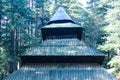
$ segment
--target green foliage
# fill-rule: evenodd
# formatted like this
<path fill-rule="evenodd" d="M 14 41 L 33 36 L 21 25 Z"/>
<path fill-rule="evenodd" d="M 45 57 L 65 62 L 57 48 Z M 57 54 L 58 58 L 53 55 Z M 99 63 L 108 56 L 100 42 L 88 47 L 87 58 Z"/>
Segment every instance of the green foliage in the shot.
<path fill-rule="evenodd" d="M 1 79 L 5 76 L 3 76 L 6 72 L 6 67 L 5 67 L 7 63 L 6 58 L 7 53 L 6 53 L 4 48 L 2 47 L 0 47 L 0 79 Z"/>
<path fill-rule="evenodd" d="M 114 1 L 108 0 L 88 0 L 88 4 L 86 12 L 84 18 L 85 16 L 84 25 L 85 28 L 84 33 L 84 37 L 83 37 L 85 41 L 86 42 L 90 45 L 99 49 L 103 51 L 107 56 L 105 59 L 104 63 L 103 64 L 104 67 L 109 68 L 109 66 L 107 66 L 107 63 L 111 66 L 115 68 L 115 71 L 112 72 L 116 75 L 120 74 L 118 71 L 120 70 L 117 67 L 119 66 L 116 60 L 120 60 L 120 59 L 113 56 L 117 55 L 119 58 L 120 52 L 120 28 L 119 30 L 120 26 L 119 27 L 120 23 L 120 13 L 119 15 L 120 11 L 120 0 L 112 0 Z M 114 57 L 113 58 L 113 59 L 110 58 Z M 117 64 L 118 66 L 116 66 Z"/>
<path fill-rule="evenodd" d="M 105 6 L 109 6 L 107 9 L 107 11 L 105 17 L 105 22 L 108 24 L 104 25 L 103 30 L 105 33 L 103 34 L 105 34 L 102 38 L 105 42 L 104 41 L 102 45 L 99 45 L 99 49 L 103 50 L 104 51 L 109 53 L 112 52 L 112 54 L 110 54 L 114 57 L 109 61 L 108 65 L 110 65 L 110 67 L 114 68 L 114 71 L 112 73 L 117 76 L 120 75 L 120 66 L 119 68 L 120 64 L 119 65 L 120 61 L 119 63 L 120 59 L 120 28 L 119 30 L 120 26 L 120 13 L 119 15 L 120 11 L 120 0 L 116 0 L 112 1 L 108 0 L 100 0 L 105 2 L 103 3 L 107 5 Z"/>
<path fill-rule="evenodd" d="M 27 4 L 29 2 L 26 0 L 0 0 L 0 8 L 2 5 L 2 8 L 0 10 L 0 23 L 1 21 L 0 28 L 0 80 L 7 75 L 15 70 L 16 70 L 16 65 L 17 67 L 16 63 L 20 60 L 17 57 L 17 55 L 22 53 L 25 52 L 25 51 L 35 39 L 33 34 L 32 33 L 34 29 L 34 28 L 33 24 L 30 23 L 34 22 L 34 15 L 31 14 L 35 13 L 29 8 Z"/>
<path fill-rule="evenodd" d="M 108 50 L 112 50 L 119 49 L 120 47 L 119 43 L 120 45 L 120 29 L 119 31 L 120 25 L 119 27 L 120 23 L 119 18 L 120 17 L 119 12 L 120 14 L 120 9 L 109 9 L 106 16 L 106 22 L 110 23 L 106 26 L 105 26 L 104 30 L 106 31 L 106 35 L 108 35 L 103 38 L 107 40 L 106 41 L 105 43 L 101 48 L 108 51 Z"/>
<path fill-rule="evenodd" d="M 102 29 L 104 25 L 105 25 L 107 24 L 103 21 L 105 20 L 104 17 L 107 10 L 105 6 L 98 0 L 92 1 L 94 0 L 90 0 L 88 3 L 87 10 L 86 8 L 86 13 L 84 13 L 84 25 L 83 25 L 85 29 L 84 30 L 84 36 L 83 37 L 86 43 L 90 44 L 89 45 L 97 48 L 101 43 L 102 45 L 103 39 L 102 41 L 101 37 L 104 36 L 104 31 Z"/>
<path fill-rule="evenodd" d="M 108 66 L 109 64 L 111 68 L 115 68 L 114 69 L 112 73 L 117 76 L 120 76 L 120 56 L 116 56 L 112 58 L 110 62 L 109 60 Z"/>
<path fill-rule="evenodd" d="M 79 0 L 62 0 L 62 5 L 60 5 L 60 0 L 57 1 L 57 0 L 56 1 L 56 2 L 53 6 L 52 4 L 50 10 L 53 10 L 51 11 L 50 11 L 51 17 L 55 12 L 55 11 L 58 7 L 63 6 L 67 12 L 68 16 L 69 14 L 73 20 L 74 21 L 76 21 L 74 22 L 81 25 L 82 19 L 83 16 L 82 16 L 84 9 L 83 10 L 82 5 Z"/>

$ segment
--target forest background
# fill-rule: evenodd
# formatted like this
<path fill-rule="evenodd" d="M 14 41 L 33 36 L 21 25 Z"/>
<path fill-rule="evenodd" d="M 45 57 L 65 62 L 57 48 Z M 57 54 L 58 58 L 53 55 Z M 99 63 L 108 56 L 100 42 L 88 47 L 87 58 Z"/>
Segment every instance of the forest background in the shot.
<path fill-rule="evenodd" d="M 41 40 L 41 35 L 40 28 L 47 24 L 47 23 L 54 13 L 56 9 L 60 6 L 61 2 L 60 0 L 0 0 L 0 80 L 1 80 L 19 68 L 20 63 L 20 59 L 17 56 L 24 53 L 26 51 L 33 45 Z M 84 28 L 82 39 L 90 46 L 95 48 L 106 54 L 106 57 L 102 65 L 104 67 L 111 73 L 118 77 L 120 76 L 120 0 L 86 0 L 86 6 L 81 3 L 84 0 L 62 0 L 62 5 L 75 22 Z"/>

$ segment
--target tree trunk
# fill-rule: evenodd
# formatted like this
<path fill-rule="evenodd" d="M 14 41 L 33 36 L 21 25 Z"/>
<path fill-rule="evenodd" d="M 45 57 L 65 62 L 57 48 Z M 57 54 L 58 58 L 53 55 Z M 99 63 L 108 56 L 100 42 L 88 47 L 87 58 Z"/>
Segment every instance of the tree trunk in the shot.
<path fill-rule="evenodd" d="M 36 21 L 35 25 L 36 23 L 35 30 L 35 37 L 38 37 L 38 11 L 36 11 Z"/>
<path fill-rule="evenodd" d="M 32 8 L 33 10 L 33 5 L 34 1 L 32 0 Z"/>
<path fill-rule="evenodd" d="M 16 48 L 15 46 L 16 50 L 15 50 L 17 55 L 18 53 L 19 55 L 19 49 L 18 51 L 19 45 L 19 41 L 18 43 L 19 39 L 18 41 L 19 32 L 18 34 L 18 27 L 16 30 L 16 37 L 15 42 Z"/>
<path fill-rule="evenodd" d="M 2 36 L 2 27 L 1 29 L 2 25 L 1 23 L 2 17 L 2 1 L 0 1 L 0 44 L 2 40 L 1 36 L 2 38 L 1 34 Z"/>
<path fill-rule="evenodd" d="M 15 54 L 15 31 L 14 27 L 13 27 L 10 33 L 10 42 L 11 40 L 10 45 L 10 51 L 9 55 L 10 59 L 9 64 L 10 68 L 9 73 L 11 73 L 15 70 L 16 70 L 15 66 L 16 67 L 15 61 L 16 63 L 15 59 L 16 55 Z M 13 0 L 11 0 L 11 5 L 12 19 L 11 24 L 14 25 L 15 24 L 14 17 L 14 9 Z"/>
<path fill-rule="evenodd" d="M 14 70 L 14 62 L 15 50 L 15 39 L 14 41 L 15 37 L 15 31 L 13 30 L 12 29 L 10 35 L 11 37 L 10 42 L 11 40 L 10 44 L 11 42 L 10 46 L 10 50 L 9 57 L 10 58 L 9 65 L 10 66 L 9 73 L 12 73 Z"/>
<path fill-rule="evenodd" d="M 21 55 L 21 51 L 22 41 L 21 34 L 21 30 L 22 30 L 20 26 L 19 29 L 19 50 Z"/>
<path fill-rule="evenodd" d="M 42 20 L 41 21 L 43 27 L 44 25 L 44 0 L 42 2 Z"/>

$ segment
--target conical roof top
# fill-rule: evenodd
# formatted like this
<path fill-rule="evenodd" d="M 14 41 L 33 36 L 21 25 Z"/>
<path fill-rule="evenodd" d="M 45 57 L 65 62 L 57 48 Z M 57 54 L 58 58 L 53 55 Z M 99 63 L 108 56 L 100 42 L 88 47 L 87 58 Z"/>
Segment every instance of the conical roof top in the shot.
<path fill-rule="evenodd" d="M 72 20 L 72 19 L 66 12 L 63 7 L 59 7 L 56 12 L 53 16 L 48 23 L 48 24 L 55 23 L 63 23 L 70 22 L 74 23 Z"/>

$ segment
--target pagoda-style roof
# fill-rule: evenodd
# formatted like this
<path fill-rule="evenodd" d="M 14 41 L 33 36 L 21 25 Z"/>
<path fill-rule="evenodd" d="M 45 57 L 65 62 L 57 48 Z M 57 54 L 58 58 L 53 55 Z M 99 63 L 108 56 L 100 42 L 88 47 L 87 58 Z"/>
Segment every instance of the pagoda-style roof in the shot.
<path fill-rule="evenodd" d="M 70 38 L 72 39 L 48 39 L 42 42 L 40 43 L 42 44 L 37 45 L 34 47 L 30 49 L 24 54 L 20 56 L 23 63 L 23 64 L 30 63 L 97 63 L 101 64 L 105 56 L 103 53 L 101 53 L 98 51 L 88 46 L 82 41 L 78 40 L 80 39 L 74 38 Z"/>
<path fill-rule="evenodd" d="M 102 68 L 102 67 L 97 64 L 27 64 L 29 65 L 25 65 L 20 69 L 16 71 L 11 75 L 6 78 L 5 80 L 117 80 L 114 76 L 106 72 L 106 70 Z"/>
<path fill-rule="evenodd" d="M 57 23 L 65 23 L 70 22 L 74 23 L 70 16 L 67 14 L 63 7 L 59 7 L 56 12 L 53 16 L 48 23 L 48 24 Z"/>

